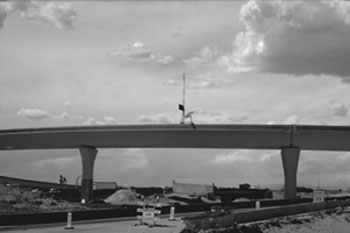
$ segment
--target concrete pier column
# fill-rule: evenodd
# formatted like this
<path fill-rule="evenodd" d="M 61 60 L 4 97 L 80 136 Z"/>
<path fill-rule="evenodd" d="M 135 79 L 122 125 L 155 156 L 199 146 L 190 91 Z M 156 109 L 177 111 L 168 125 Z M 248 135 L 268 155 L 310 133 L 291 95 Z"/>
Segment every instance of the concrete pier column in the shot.
<path fill-rule="evenodd" d="M 284 174 L 285 198 L 288 199 L 292 199 L 296 198 L 297 186 L 297 170 L 300 154 L 300 148 L 282 148 L 281 153 L 282 162 L 283 166 Z"/>
<path fill-rule="evenodd" d="M 81 147 L 79 148 L 82 161 L 82 173 L 81 194 L 81 198 L 85 200 L 85 201 L 89 201 L 93 199 L 93 171 L 95 158 L 98 151 L 95 148 L 91 147 Z"/>

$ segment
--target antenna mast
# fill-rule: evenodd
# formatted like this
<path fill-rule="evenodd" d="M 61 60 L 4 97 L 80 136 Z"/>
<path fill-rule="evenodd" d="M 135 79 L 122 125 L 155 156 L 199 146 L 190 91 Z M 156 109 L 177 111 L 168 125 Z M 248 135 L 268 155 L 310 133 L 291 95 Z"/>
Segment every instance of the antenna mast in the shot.
<path fill-rule="evenodd" d="M 183 122 L 184 120 L 186 110 L 185 105 L 185 98 L 186 90 L 185 92 L 186 84 L 186 80 L 185 73 L 183 73 L 183 108 L 184 106 L 183 115 Z"/>
<path fill-rule="evenodd" d="M 181 124 L 185 124 L 185 118 L 189 118 L 190 119 L 190 123 L 193 128 L 196 129 L 196 127 L 192 120 L 192 114 L 196 111 L 191 111 L 186 114 L 185 102 L 186 86 L 186 77 L 184 72 L 183 75 L 183 99 L 182 104 L 179 104 L 179 110 L 183 111 L 182 112 L 182 117 L 180 123 Z"/>
<path fill-rule="evenodd" d="M 186 86 L 185 88 L 186 82 L 185 82 L 186 80 L 185 73 L 183 73 L 183 95 L 182 104 L 179 104 L 179 110 L 183 111 L 182 112 L 182 117 L 180 123 L 180 124 L 184 124 L 185 122 L 185 116 L 186 112 L 185 107 L 185 90 Z"/>

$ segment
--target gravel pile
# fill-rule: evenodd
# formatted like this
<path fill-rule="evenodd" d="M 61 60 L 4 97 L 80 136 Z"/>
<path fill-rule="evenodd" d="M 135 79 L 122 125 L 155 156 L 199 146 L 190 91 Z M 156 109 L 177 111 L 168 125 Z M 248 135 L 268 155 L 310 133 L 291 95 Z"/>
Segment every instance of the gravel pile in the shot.
<path fill-rule="evenodd" d="M 130 189 L 122 189 L 124 190 L 119 190 L 104 200 L 107 203 L 114 205 L 134 205 L 138 204 L 138 202 L 137 193 L 133 191 Z"/>

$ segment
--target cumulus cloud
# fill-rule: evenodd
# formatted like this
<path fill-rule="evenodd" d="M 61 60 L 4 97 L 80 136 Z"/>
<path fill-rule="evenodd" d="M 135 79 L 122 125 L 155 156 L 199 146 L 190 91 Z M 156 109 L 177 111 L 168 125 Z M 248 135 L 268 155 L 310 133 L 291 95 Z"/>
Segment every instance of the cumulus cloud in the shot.
<path fill-rule="evenodd" d="M 122 45 L 114 49 L 109 53 L 110 55 L 119 56 L 123 57 L 130 61 L 143 62 L 153 60 L 155 59 L 155 56 L 143 43 L 137 42 L 132 45 L 133 46 L 126 45 Z"/>
<path fill-rule="evenodd" d="M 52 25 L 60 29 L 73 29 L 73 23 L 77 17 L 77 12 L 73 9 L 69 3 L 56 1 L 56 2 L 41 2 L 26 0 L 20 1 L 16 0 L 15 0 L 0 4 L 0 26 L 2 25 L 6 17 L 7 13 L 14 12 L 20 12 L 20 17 L 34 23 L 37 23 L 47 25 Z"/>
<path fill-rule="evenodd" d="M 297 115 L 292 115 L 288 117 L 281 123 L 284 124 L 298 124 L 298 123 L 300 119 Z"/>
<path fill-rule="evenodd" d="M 234 49 L 231 55 L 227 56 L 223 56 L 220 60 L 220 64 L 227 66 L 228 70 L 233 72 L 252 71 L 256 71 L 297 75 L 302 75 L 311 74 L 318 75 L 322 74 L 339 76 L 346 80 L 350 74 L 350 67 L 348 63 L 350 56 L 350 2 L 333 0 L 327 1 L 257 1 L 251 0 L 244 5 L 241 9 L 239 18 L 245 25 L 245 30 L 237 34 L 234 43 Z"/>
<path fill-rule="evenodd" d="M 330 102 L 333 115 L 339 117 L 346 117 L 348 113 L 348 109 L 343 102 L 335 100 L 333 100 Z"/>
<path fill-rule="evenodd" d="M 61 157 L 57 158 L 48 158 L 40 160 L 33 162 L 33 165 L 35 169 L 47 169 L 47 170 L 51 169 L 56 170 L 60 170 L 64 169 L 67 165 L 68 164 L 72 164 L 70 163 L 75 162 L 80 159 L 79 158 L 73 157 Z"/>
<path fill-rule="evenodd" d="M 223 87 L 221 81 L 217 79 L 214 78 L 213 74 L 209 73 L 205 74 L 198 74 L 190 76 L 187 80 L 189 81 L 188 89 L 206 89 L 221 88 Z"/>
<path fill-rule="evenodd" d="M 103 121 L 96 120 L 94 117 L 90 117 L 82 124 L 87 125 L 105 125 Z"/>
<path fill-rule="evenodd" d="M 236 123 L 240 123 L 248 119 L 250 119 L 245 115 L 239 115 L 237 116 L 229 116 L 228 118 L 231 122 Z"/>
<path fill-rule="evenodd" d="M 66 112 L 62 113 L 59 117 L 61 119 L 69 119 L 72 117 Z"/>
<path fill-rule="evenodd" d="M 329 186 L 327 187 L 337 186 L 337 188 L 343 187 L 343 188 L 348 188 L 349 182 L 348 184 L 349 175 L 348 168 L 350 165 L 350 152 L 336 152 L 316 151 L 318 152 L 310 151 L 305 151 L 301 157 L 299 162 L 298 171 L 298 175 L 299 179 L 298 183 L 309 183 L 316 187 L 319 183 L 322 187 Z M 348 187 L 344 187 L 346 185 Z"/>
<path fill-rule="evenodd" d="M 168 55 L 167 56 L 161 57 L 158 59 L 158 62 L 162 64 L 168 64 L 174 61 L 174 58 L 172 56 Z"/>
<path fill-rule="evenodd" d="M 249 117 L 243 114 L 236 115 L 226 114 L 228 113 L 214 112 L 208 111 L 201 109 L 199 109 L 194 111 L 193 117 L 193 121 L 196 123 L 213 124 L 224 124 L 241 123 L 248 119 L 249 119 Z"/>
<path fill-rule="evenodd" d="M 17 112 L 18 117 L 19 116 L 27 119 L 34 120 L 40 120 L 48 118 L 52 117 L 50 116 L 52 115 L 48 112 L 44 110 L 38 109 L 28 109 L 20 108 L 22 109 Z"/>
<path fill-rule="evenodd" d="M 178 38 L 183 37 L 185 34 L 184 30 L 182 29 L 184 28 L 177 28 L 177 29 L 173 31 L 171 35 L 173 36 L 171 37 Z"/>
<path fill-rule="evenodd" d="M 115 48 L 108 52 L 109 55 L 114 56 L 118 56 L 123 58 L 129 61 L 142 63 L 143 62 L 147 62 L 154 61 L 158 63 L 164 64 L 168 64 L 174 61 L 173 57 L 169 55 L 163 56 L 162 55 L 153 53 L 147 46 L 140 42 L 137 42 L 132 45 L 121 45 Z"/>
<path fill-rule="evenodd" d="M 239 161 L 250 163 L 254 161 L 255 160 L 248 156 L 247 155 L 249 154 L 249 150 L 238 150 L 234 151 L 224 152 L 216 156 L 212 161 L 212 163 L 220 165 L 221 164 L 228 164 L 233 163 Z"/>
<path fill-rule="evenodd" d="M 186 75 L 186 89 L 215 89 L 229 87 L 235 82 L 231 79 L 222 79 L 215 77 L 212 73 L 208 72 L 210 73 L 193 73 L 190 75 Z M 178 86 L 182 85 L 182 79 L 174 80 L 176 79 L 168 79 L 167 81 L 163 83 L 164 85 L 169 86 Z"/>
<path fill-rule="evenodd" d="M 273 157 L 278 156 L 280 155 L 280 151 L 272 151 L 270 152 L 269 152 L 262 154 L 261 158 L 259 158 L 261 162 L 262 161 L 267 161 L 272 159 Z"/>
<path fill-rule="evenodd" d="M 17 10 L 20 11 L 24 11 L 29 10 L 27 9 L 31 7 L 32 1 L 30 0 L 23 0 L 19 1 L 15 0 L 11 0 L 6 2 L 6 7 L 9 11 L 13 11 Z"/>
<path fill-rule="evenodd" d="M 271 120 L 266 123 L 267 125 L 284 124 L 289 125 L 298 124 L 300 121 L 300 117 L 296 115 L 291 115 L 289 116 L 285 119 L 281 121 L 276 122 L 272 120 Z"/>
<path fill-rule="evenodd" d="M 66 100 L 64 103 L 64 107 L 69 108 L 71 108 L 72 104 L 69 100 Z"/>
<path fill-rule="evenodd" d="M 113 117 L 109 116 L 104 116 L 103 120 L 98 120 L 93 117 L 90 117 L 82 124 L 87 125 L 113 125 L 117 124 L 117 120 Z"/>
<path fill-rule="evenodd" d="M 7 18 L 7 13 L 6 8 L 4 3 L 0 3 L 0 29 L 3 27 L 6 16 Z"/>
<path fill-rule="evenodd" d="M 158 114 L 154 115 L 150 115 L 148 116 L 144 115 L 140 115 L 137 119 L 138 122 L 141 123 L 152 123 L 169 124 L 174 123 L 173 119 L 170 117 L 164 114 Z"/>
<path fill-rule="evenodd" d="M 278 122 L 272 121 L 274 120 L 269 121 L 266 123 L 267 125 L 284 124 L 288 125 L 297 124 L 300 122 L 300 117 L 296 115 L 291 115 L 289 116 L 285 119 L 282 121 Z"/>
<path fill-rule="evenodd" d="M 51 119 L 56 120 L 72 120 L 74 121 L 79 120 L 79 121 L 84 119 L 84 117 L 77 115 L 73 115 L 67 112 L 63 112 L 63 113 L 56 115 L 51 115 Z"/>
<path fill-rule="evenodd" d="M 177 82 L 173 79 L 169 79 L 163 83 L 164 85 L 169 86 L 179 86 L 179 83 Z"/>
<path fill-rule="evenodd" d="M 253 150 L 239 149 L 241 150 L 231 150 L 222 152 L 219 154 L 215 156 L 215 158 L 210 161 L 212 163 L 218 165 L 228 165 L 237 162 L 251 163 L 256 162 L 262 162 L 267 161 L 280 154 L 280 152 L 278 151 L 261 151 L 257 152 Z"/>
<path fill-rule="evenodd" d="M 146 155 L 143 150 L 136 148 L 131 148 L 124 151 L 121 157 L 123 166 L 122 166 L 124 170 L 135 169 L 141 169 L 145 167 L 148 163 L 148 159 Z"/>
<path fill-rule="evenodd" d="M 216 48 L 212 46 L 206 46 L 202 48 L 201 48 L 199 52 L 194 56 L 188 59 L 185 59 L 184 62 L 188 67 L 192 68 L 196 68 L 202 65 L 206 65 L 208 63 L 212 61 L 217 57 L 219 53 L 217 49 L 218 48 Z"/>
<path fill-rule="evenodd" d="M 64 112 L 60 114 L 52 114 L 45 110 L 33 108 L 22 108 L 17 112 L 17 116 L 21 117 L 25 119 L 36 120 L 42 120 L 46 119 L 57 120 L 80 120 L 84 119 L 82 116 L 72 115 L 67 112 Z M 110 117 L 105 117 L 103 121 L 101 121 L 101 124 L 107 124 L 112 122 L 112 118 L 111 120 Z M 93 118 L 89 119 L 86 120 L 87 124 L 93 124 L 94 121 L 96 125 L 97 124 L 100 123 Z"/>
<path fill-rule="evenodd" d="M 265 124 L 270 125 L 275 125 L 276 124 L 275 121 L 269 121 Z"/>
<path fill-rule="evenodd" d="M 117 123 L 117 122 L 116 118 L 109 116 L 104 116 L 104 121 L 106 125 L 116 125 Z"/>

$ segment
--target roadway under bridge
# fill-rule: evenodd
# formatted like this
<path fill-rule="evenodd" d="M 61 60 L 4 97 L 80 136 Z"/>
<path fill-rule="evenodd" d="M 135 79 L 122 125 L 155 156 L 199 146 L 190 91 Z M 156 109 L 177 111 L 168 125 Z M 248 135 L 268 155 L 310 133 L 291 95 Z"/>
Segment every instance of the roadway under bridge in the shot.
<path fill-rule="evenodd" d="M 184 124 L 172 125 L 135 125 L 64 127 L 0 130 L 0 150 L 58 149 L 70 149 L 75 148 L 80 150 L 82 161 L 82 198 L 88 201 L 92 199 L 93 169 L 98 148 L 215 148 L 238 149 L 280 149 L 281 153 L 285 184 L 285 198 L 296 198 L 296 177 L 298 164 L 301 150 L 350 151 L 350 126 L 322 126 L 300 125 L 199 125 L 193 126 Z"/>

